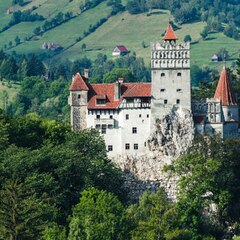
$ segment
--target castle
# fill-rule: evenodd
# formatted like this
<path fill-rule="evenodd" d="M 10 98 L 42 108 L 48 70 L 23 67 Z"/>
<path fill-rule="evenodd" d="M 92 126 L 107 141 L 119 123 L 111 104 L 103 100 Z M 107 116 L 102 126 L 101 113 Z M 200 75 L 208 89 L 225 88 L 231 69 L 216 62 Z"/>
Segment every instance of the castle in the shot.
<path fill-rule="evenodd" d="M 78 73 L 74 76 L 70 88 L 69 104 L 71 107 L 71 124 L 74 131 L 76 131 L 87 128 L 94 128 L 99 129 L 100 133 L 104 137 L 109 158 L 119 155 L 132 155 L 145 154 L 147 147 L 147 140 L 156 127 L 156 121 L 163 118 L 168 113 L 180 109 L 189 112 L 194 122 L 195 131 L 202 134 L 211 134 L 218 133 L 224 138 L 239 136 L 239 114 L 237 101 L 232 89 L 230 80 L 226 69 L 223 67 L 214 97 L 197 102 L 191 100 L 190 59 L 190 43 L 177 43 L 177 37 L 170 23 L 162 43 L 157 42 L 152 44 L 151 58 L 151 83 L 125 83 L 123 78 L 118 79 L 115 83 L 103 84 L 90 84 L 88 81 L 88 70 L 86 69 L 83 77 Z"/>

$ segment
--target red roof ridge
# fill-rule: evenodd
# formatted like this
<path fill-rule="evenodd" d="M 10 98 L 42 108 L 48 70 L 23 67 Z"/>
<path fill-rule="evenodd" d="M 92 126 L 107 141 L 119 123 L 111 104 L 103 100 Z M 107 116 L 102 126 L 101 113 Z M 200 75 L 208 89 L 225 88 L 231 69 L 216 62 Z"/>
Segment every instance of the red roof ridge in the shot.
<path fill-rule="evenodd" d="M 89 85 L 94 85 L 92 86 L 99 85 L 111 85 L 115 83 L 92 83 Z"/>
<path fill-rule="evenodd" d="M 79 74 L 81 73 L 78 73 L 74 76 L 73 76 L 71 85 L 69 89 L 71 91 L 80 91 L 82 90 L 87 91 L 89 90 L 88 86 L 87 86 L 85 81 L 85 77 L 83 77 Z"/>
<path fill-rule="evenodd" d="M 220 100 L 222 105 L 225 106 L 233 105 L 237 105 L 237 100 L 232 88 L 231 82 L 229 78 L 229 76 L 227 70 L 224 66 L 221 72 L 218 84 L 214 95 L 214 99 L 218 99 Z"/>
<path fill-rule="evenodd" d="M 165 34 L 163 39 L 166 41 L 169 40 L 177 40 L 178 39 L 170 23 L 169 22 L 168 28 Z"/>

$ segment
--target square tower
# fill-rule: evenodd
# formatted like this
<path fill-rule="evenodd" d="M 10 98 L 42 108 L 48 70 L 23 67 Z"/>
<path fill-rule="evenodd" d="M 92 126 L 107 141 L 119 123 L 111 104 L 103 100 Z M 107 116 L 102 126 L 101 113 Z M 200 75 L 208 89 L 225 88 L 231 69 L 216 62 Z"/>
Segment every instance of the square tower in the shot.
<path fill-rule="evenodd" d="M 190 43 L 176 43 L 177 38 L 173 30 L 171 25 L 169 24 L 167 31 L 164 37 L 164 42 L 162 43 L 157 42 L 152 44 L 151 61 L 152 94 L 151 117 L 152 117 L 151 124 L 151 130 L 155 123 L 156 119 L 161 119 L 167 114 L 171 111 L 176 108 L 182 108 L 191 111 L 191 92 L 190 69 Z"/>

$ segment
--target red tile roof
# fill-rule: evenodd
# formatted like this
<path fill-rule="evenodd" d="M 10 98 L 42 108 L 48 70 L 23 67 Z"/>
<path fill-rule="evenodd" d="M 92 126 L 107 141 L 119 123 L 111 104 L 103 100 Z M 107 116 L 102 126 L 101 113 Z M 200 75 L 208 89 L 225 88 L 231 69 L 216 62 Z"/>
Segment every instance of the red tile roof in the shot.
<path fill-rule="evenodd" d="M 71 91 L 78 91 L 83 90 L 87 91 L 89 90 L 88 86 L 87 86 L 85 81 L 86 81 L 85 77 L 82 76 L 78 73 L 73 77 L 71 85 L 69 89 Z"/>
<path fill-rule="evenodd" d="M 237 100 L 234 94 L 229 77 L 229 76 L 225 67 L 223 67 L 217 87 L 215 92 L 214 99 L 220 99 L 222 105 L 225 106 L 231 105 L 235 105 L 237 104 Z"/>
<path fill-rule="evenodd" d="M 165 34 L 164 39 L 165 41 L 170 40 L 177 40 L 178 39 L 170 23 L 168 26 L 168 28 Z"/>
<path fill-rule="evenodd" d="M 151 97 L 151 83 L 121 83 L 121 95 L 119 99 L 115 101 L 114 98 L 114 83 L 110 83 L 108 84 L 90 84 L 88 85 L 89 89 L 88 96 L 88 109 L 117 109 L 123 98 L 128 97 L 126 98 L 133 97 Z M 105 95 L 106 97 L 106 105 L 102 106 L 103 105 L 100 106 L 96 105 L 96 100 L 98 95 Z"/>
<path fill-rule="evenodd" d="M 127 48 L 123 45 L 117 45 L 116 47 L 121 51 L 119 52 L 124 52 L 128 53 L 129 52 Z"/>

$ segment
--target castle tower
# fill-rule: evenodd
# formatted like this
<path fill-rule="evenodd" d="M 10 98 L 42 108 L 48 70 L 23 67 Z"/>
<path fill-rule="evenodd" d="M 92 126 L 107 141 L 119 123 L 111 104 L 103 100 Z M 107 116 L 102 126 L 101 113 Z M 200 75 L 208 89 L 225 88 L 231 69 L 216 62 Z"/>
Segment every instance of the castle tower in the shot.
<path fill-rule="evenodd" d="M 222 107 L 223 115 L 224 119 L 222 119 L 222 122 L 236 121 L 237 123 L 239 120 L 239 113 L 238 109 L 237 100 L 232 88 L 232 87 L 227 70 L 224 66 L 221 72 L 218 84 L 214 95 L 214 99 L 216 100 L 220 100 L 221 105 Z"/>
<path fill-rule="evenodd" d="M 74 77 L 73 75 L 72 83 L 69 90 L 70 90 L 70 95 L 68 101 L 68 102 L 71 107 L 71 117 L 70 115 L 71 121 L 71 125 L 74 131 L 79 131 L 79 130 L 87 128 L 87 113 L 88 113 L 87 109 L 87 105 L 88 91 L 89 89 L 85 82 L 86 78 L 81 76 L 78 72 Z"/>
<path fill-rule="evenodd" d="M 191 93 L 190 70 L 190 43 L 181 43 L 177 44 L 176 42 L 178 39 L 170 23 L 164 37 L 164 42 L 162 43 L 157 42 L 152 44 L 151 60 L 152 92 L 151 114 L 152 118 L 151 123 L 151 128 L 154 126 L 156 119 L 161 119 L 165 115 L 175 108 L 182 108 L 191 111 Z"/>

